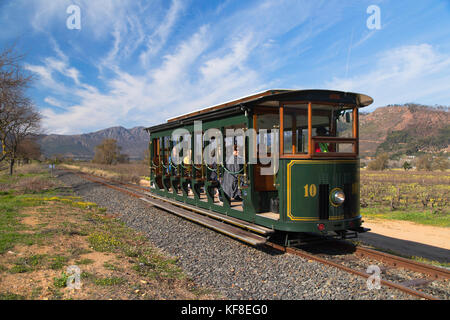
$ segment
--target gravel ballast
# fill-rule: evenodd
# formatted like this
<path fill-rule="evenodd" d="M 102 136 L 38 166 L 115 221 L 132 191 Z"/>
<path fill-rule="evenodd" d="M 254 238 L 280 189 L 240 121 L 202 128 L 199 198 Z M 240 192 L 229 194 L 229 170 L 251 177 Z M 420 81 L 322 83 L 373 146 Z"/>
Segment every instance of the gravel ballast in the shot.
<path fill-rule="evenodd" d="M 384 287 L 380 289 L 369 290 L 364 279 L 325 265 L 290 254 L 282 254 L 277 251 L 268 249 L 257 249 L 164 211 L 150 206 L 143 201 L 109 188 L 83 179 L 73 173 L 58 171 L 58 178 L 86 201 L 94 202 L 107 209 L 109 213 L 116 214 L 126 225 L 143 233 L 156 246 L 168 254 L 179 258 L 179 263 L 187 275 L 200 285 L 208 287 L 228 299 L 417 299 L 400 291 Z"/>

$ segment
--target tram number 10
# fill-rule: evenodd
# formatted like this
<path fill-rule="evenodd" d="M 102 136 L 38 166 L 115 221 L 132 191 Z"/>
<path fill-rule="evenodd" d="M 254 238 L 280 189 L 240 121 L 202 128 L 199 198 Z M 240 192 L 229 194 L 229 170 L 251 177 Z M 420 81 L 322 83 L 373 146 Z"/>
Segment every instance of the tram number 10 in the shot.
<path fill-rule="evenodd" d="M 317 194 L 317 188 L 315 184 L 308 185 L 308 184 L 304 186 L 305 194 L 305 198 L 310 197 L 315 197 Z"/>

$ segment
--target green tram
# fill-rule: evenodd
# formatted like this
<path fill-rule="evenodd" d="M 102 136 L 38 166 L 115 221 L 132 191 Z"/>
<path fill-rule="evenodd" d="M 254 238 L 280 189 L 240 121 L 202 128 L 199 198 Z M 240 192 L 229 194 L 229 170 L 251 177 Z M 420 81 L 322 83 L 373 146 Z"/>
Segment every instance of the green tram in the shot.
<path fill-rule="evenodd" d="M 156 195 L 228 216 L 271 229 L 283 234 L 311 233 L 344 237 L 366 231 L 362 226 L 360 211 L 359 140 L 358 110 L 371 104 L 374 99 L 362 94 L 325 90 L 271 90 L 170 119 L 166 123 L 146 128 L 150 136 L 150 176 L 151 192 Z M 221 158 L 214 167 L 201 160 L 195 164 L 191 154 L 175 165 L 171 155 L 178 152 L 174 147 L 177 141 L 173 141 L 172 133 L 181 127 L 187 133 L 178 139 L 193 146 L 197 140 L 204 147 L 213 140 L 204 139 L 202 134 L 212 128 L 218 129 L 223 135 L 226 147 L 236 143 L 243 151 L 243 164 L 236 170 L 230 170 L 227 166 L 225 151 L 221 151 L 218 142 L 216 156 Z M 263 169 L 269 165 L 258 157 L 257 163 L 249 161 L 251 153 L 269 149 L 272 145 L 279 149 L 264 154 L 269 155 L 278 151 L 278 168 L 271 174 L 262 174 Z M 238 197 L 227 196 L 223 183 L 228 174 L 236 181 L 240 193 Z M 246 131 L 253 129 L 257 134 L 229 138 L 225 133 L 230 129 Z M 202 122 L 201 132 L 195 130 L 195 124 L 198 120 Z"/>

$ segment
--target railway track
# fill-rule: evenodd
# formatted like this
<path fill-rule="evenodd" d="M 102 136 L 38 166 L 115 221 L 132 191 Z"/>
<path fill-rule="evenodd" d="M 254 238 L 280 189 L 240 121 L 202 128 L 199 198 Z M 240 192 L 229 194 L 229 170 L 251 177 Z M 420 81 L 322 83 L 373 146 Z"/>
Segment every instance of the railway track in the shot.
<path fill-rule="evenodd" d="M 110 180 L 95 175 L 64 169 L 67 171 L 71 171 L 82 178 L 109 188 L 116 190 L 187 219 L 205 226 L 239 240 L 255 246 L 265 246 L 283 252 L 292 254 L 327 265 L 337 268 L 344 271 L 367 279 L 372 276 L 359 268 L 350 267 L 335 259 L 294 247 L 287 247 L 268 240 L 272 232 L 269 229 L 229 217 L 174 201 L 169 200 L 150 193 L 149 189 L 133 184 Z M 358 245 L 353 245 L 353 256 L 362 259 L 371 259 L 382 263 L 390 268 L 402 268 L 415 273 L 419 273 L 426 276 L 426 278 L 418 278 L 408 281 L 396 282 L 385 279 L 380 279 L 380 284 L 388 287 L 393 288 L 422 299 L 433 300 L 439 300 L 439 297 L 411 288 L 417 285 L 421 286 L 436 281 L 448 281 L 450 277 L 450 270 L 433 266 L 382 252 Z M 349 242 L 336 242 L 338 246 L 349 246 Z"/>

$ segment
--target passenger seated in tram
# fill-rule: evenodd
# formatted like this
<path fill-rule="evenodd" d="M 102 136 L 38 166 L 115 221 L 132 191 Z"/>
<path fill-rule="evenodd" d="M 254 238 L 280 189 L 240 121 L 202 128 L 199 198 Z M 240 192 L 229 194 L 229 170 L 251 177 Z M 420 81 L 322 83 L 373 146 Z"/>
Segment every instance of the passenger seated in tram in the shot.
<path fill-rule="evenodd" d="M 215 188 L 215 192 L 214 196 L 218 197 L 220 202 L 223 202 L 223 200 L 219 190 L 221 182 L 217 172 L 218 161 L 218 157 L 220 157 L 220 151 L 216 156 L 216 152 L 214 149 L 211 155 L 213 160 L 212 164 L 209 166 L 211 169 L 208 178 L 210 181 L 214 181 L 218 183 L 217 188 Z"/>
<path fill-rule="evenodd" d="M 228 199 L 233 199 L 236 201 L 242 201 L 241 195 L 241 191 L 239 187 L 239 180 L 237 174 L 242 170 L 243 166 L 243 158 L 239 154 L 238 150 L 237 145 L 234 145 L 233 155 L 228 158 L 226 164 L 226 169 L 224 172 L 223 185 L 222 183 L 223 190 Z"/>
<path fill-rule="evenodd" d="M 324 143 L 320 142 L 315 144 L 315 153 L 322 153 L 330 152 L 328 143 Z M 326 128 L 322 126 L 321 126 L 316 129 L 316 136 L 328 136 L 328 132 Z"/>
<path fill-rule="evenodd" d="M 169 165 L 167 170 L 167 174 L 172 175 L 177 175 L 178 173 L 178 168 L 176 164 L 175 165 L 176 153 L 177 152 L 176 148 L 173 148 L 171 154 L 170 154 L 168 159 L 169 161 Z"/>
<path fill-rule="evenodd" d="M 217 174 L 217 167 L 218 157 L 220 157 L 220 153 L 217 153 L 216 155 L 216 149 L 213 149 L 211 153 L 211 159 L 212 163 L 209 166 L 210 170 L 210 174 L 207 178 L 211 181 L 219 181 L 219 178 Z M 215 137 L 212 137 L 211 142 L 211 143 L 215 145 Z"/>
<path fill-rule="evenodd" d="M 183 158 L 183 164 L 185 168 L 189 168 L 188 167 L 186 167 L 191 165 L 192 154 L 192 150 L 189 150 L 188 154 Z M 188 195 L 191 196 L 193 195 L 192 186 L 191 187 L 191 182 L 188 182 Z M 192 169 L 193 168 L 189 169 L 192 170 Z"/>
<path fill-rule="evenodd" d="M 191 165 L 191 160 L 192 150 L 189 150 L 188 154 L 184 157 L 183 162 L 183 163 L 185 166 L 190 165 Z"/>

